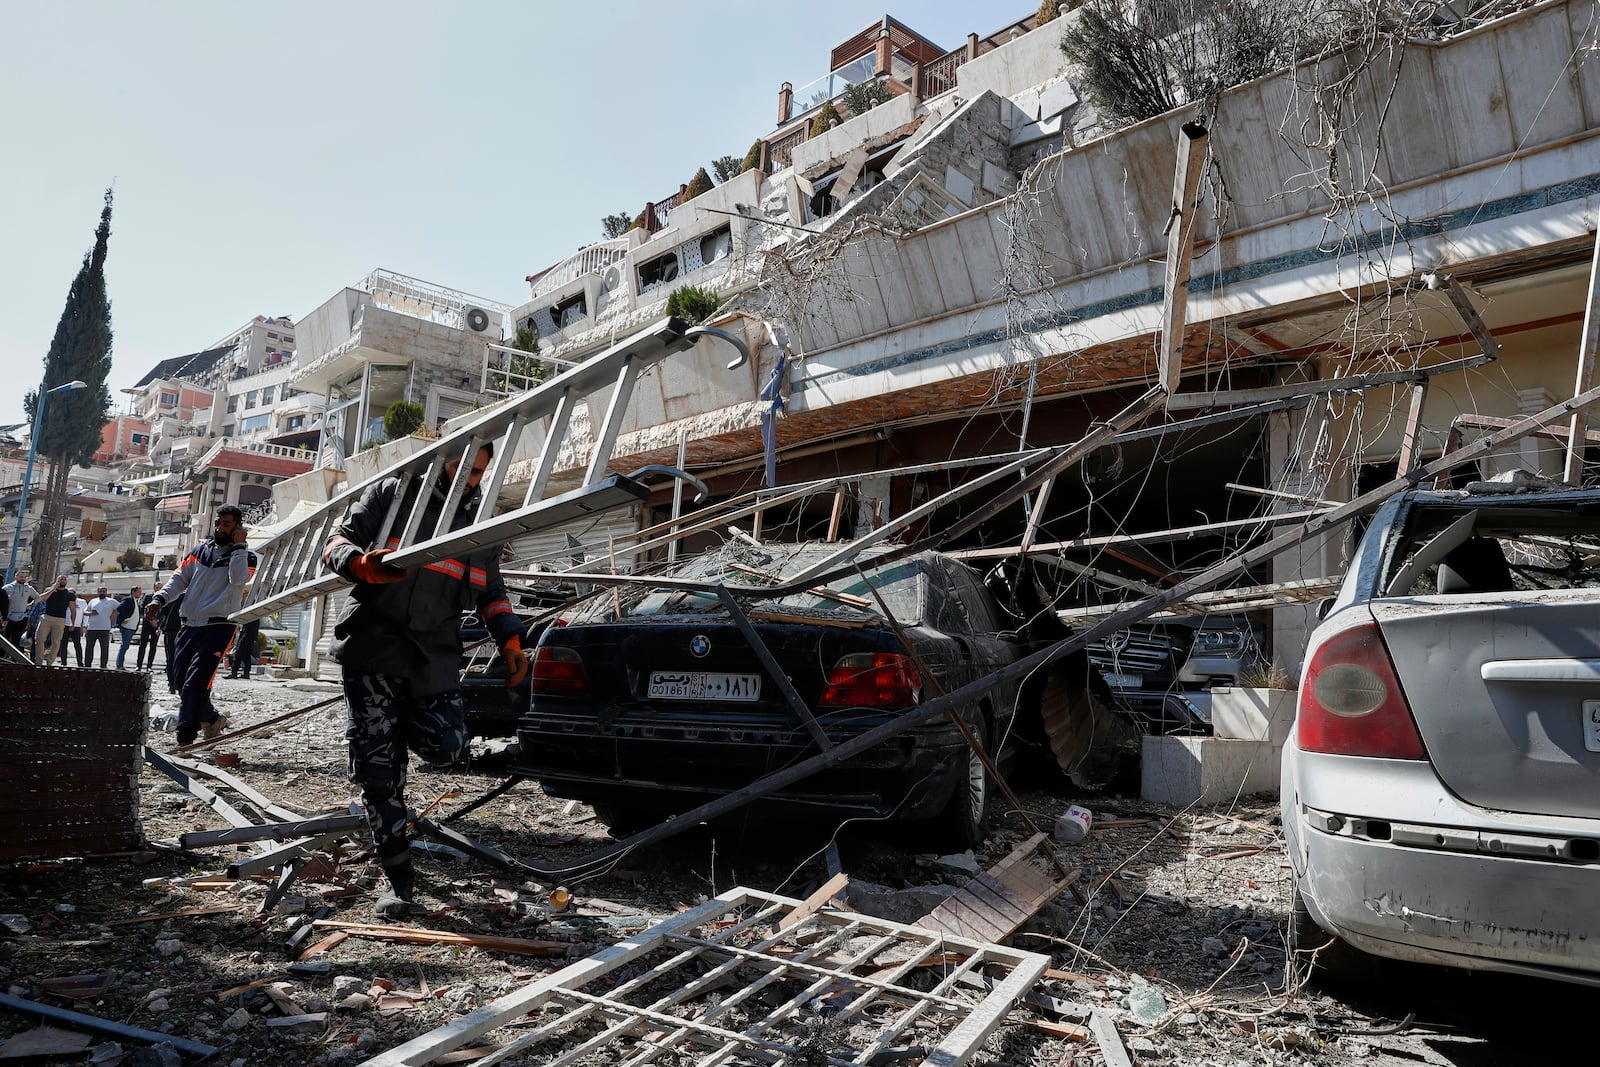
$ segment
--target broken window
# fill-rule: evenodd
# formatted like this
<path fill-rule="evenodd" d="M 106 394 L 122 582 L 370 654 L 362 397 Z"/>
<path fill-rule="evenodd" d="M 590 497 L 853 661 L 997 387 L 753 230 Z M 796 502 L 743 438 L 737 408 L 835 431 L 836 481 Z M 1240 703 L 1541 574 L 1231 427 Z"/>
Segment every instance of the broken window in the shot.
<path fill-rule="evenodd" d="M 558 329 L 567 327 L 581 320 L 587 316 L 587 310 L 585 294 L 581 291 L 556 303 L 551 310 L 551 318 Z"/>
<path fill-rule="evenodd" d="M 679 260 L 676 251 L 674 251 L 645 262 L 638 267 L 641 293 L 671 282 L 678 276 L 680 268 Z"/>

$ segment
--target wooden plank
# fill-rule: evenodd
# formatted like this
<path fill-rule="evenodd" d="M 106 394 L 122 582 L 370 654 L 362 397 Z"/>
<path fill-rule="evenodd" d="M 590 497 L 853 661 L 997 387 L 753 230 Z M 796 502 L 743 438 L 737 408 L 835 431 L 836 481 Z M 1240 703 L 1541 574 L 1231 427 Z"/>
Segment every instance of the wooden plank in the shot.
<path fill-rule="evenodd" d="M 1428 388 L 1428 381 L 1423 381 L 1413 387 L 1407 419 L 1402 432 L 1402 442 L 1397 461 L 1397 470 L 1402 473 L 1408 472 L 1414 466 L 1417 459 L 1422 425 L 1421 419 Z"/>
<path fill-rule="evenodd" d="M 1078 1042 L 1087 1042 L 1091 1036 L 1091 1031 L 1080 1026 L 1030 1017 L 1024 1017 L 1019 1022 L 1023 1027 L 1066 1040 Z"/>
<path fill-rule="evenodd" d="M 1105 1061 L 1106 1067 L 1135 1067 L 1118 1031 L 1115 1022 L 1106 1012 L 1096 1010 L 1090 1015 L 1090 1029 Z"/>
<path fill-rule="evenodd" d="M 566 955 L 574 946 L 568 942 L 543 941 L 488 935 L 466 934 L 429 929 L 349 923 L 323 919 L 314 921 L 313 925 L 319 928 L 332 928 L 342 930 L 350 936 L 417 944 L 438 944 L 461 945 L 535 956 Z"/>
<path fill-rule="evenodd" d="M 108 921 L 101 925 L 115 927 L 141 924 L 175 918 L 190 917 L 229 913 L 238 911 L 242 905 L 236 905 L 201 907 Z"/>
<path fill-rule="evenodd" d="M 348 932 L 341 930 L 337 930 L 305 949 L 297 955 L 297 960 L 303 960 L 330 950 L 348 938 Z"/>
<path fill-rule="evenodd" d="M 808 918 L 841 894 L 849 882 L 848 876 L 839 872 L 829 879 L 799 905 L 793 909 L 781 919 L 778 925 L 779 930 L 786 930 Z"/>

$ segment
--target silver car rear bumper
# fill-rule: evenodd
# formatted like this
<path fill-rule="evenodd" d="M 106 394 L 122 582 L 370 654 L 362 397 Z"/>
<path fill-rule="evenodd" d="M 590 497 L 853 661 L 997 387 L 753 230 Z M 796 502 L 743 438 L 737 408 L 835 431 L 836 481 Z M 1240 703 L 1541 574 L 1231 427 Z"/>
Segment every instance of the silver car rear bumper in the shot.
<path fill-rule="evenodd" d="M 1314 921 L 1358 948 L 1380 956 L 1472 968 L 1503 970 L 1600 985 L 1600 860 L 1572 858 L 1574 851 L 1586 857 L 1600 828 L 1594 821 L 1518 816 L 1472 808 L 1447 794 L 1426 762 L 1366 759 L 1300 752 L 1291 739 L 1283 758 L 1284 827 L 1296 884 Z"/>

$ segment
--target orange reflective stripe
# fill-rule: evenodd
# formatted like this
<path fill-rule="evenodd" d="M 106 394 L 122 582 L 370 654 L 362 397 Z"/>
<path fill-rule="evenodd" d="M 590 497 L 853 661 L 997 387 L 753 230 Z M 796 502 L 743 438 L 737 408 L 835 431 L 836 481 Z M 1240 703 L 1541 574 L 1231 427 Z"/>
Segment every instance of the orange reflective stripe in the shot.
<path fill-rule="evenodd" d="M 458 562 L 453 560 L 443 560 L 438 562 L 426 565 L 425 569 L 442 573 L 459 580 L 466 576 L 466 568 Z"/>
<path fill-rule="evenodd" d="M 512 612 L 512 608 L 508 601 L 504 599 L 500 599 L 492 602 L 484 608 L 484 619 L 491 619 L 500 615 Z"/>
<path fill-rule="evenodd" d="M 473 585 L 481 588 L 487 586 L 487 575 L 485 569 L 475 567 L 470 569 L 470 577 Z"/>
<path fill-rule="evenodd" d="M 400 539 L 396 536 L 390 536 L 386 542 L 385 547 L 392 548 L 397 548 L 400 544 Z"/>

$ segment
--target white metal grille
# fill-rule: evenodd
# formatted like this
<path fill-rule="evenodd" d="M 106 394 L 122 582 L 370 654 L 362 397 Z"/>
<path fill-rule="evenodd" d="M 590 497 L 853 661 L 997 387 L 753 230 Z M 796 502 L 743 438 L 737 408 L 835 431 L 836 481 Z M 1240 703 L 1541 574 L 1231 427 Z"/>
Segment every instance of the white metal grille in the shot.
<path fill-rule="evenodd" d="M 825 910 L 784 930 L 780 922 L 801 901 L 738 887 L 694 909 L 507 995 L 460 1019 L 368 1061 L 365 1067 L 423 1064 L 492 1032 L 504 1044 L 478 1064 L 512 1062 L 570 1066 L 603 1049 L 612 1064 L 693 1063 L 699 1067 L 756 1063 L 866 1064 L 890 1050 L 917 1048 L 920 1062 L 954 1067 L 967 1061 L 1048 966 L 1048 957 L 849 912 Z"/>

